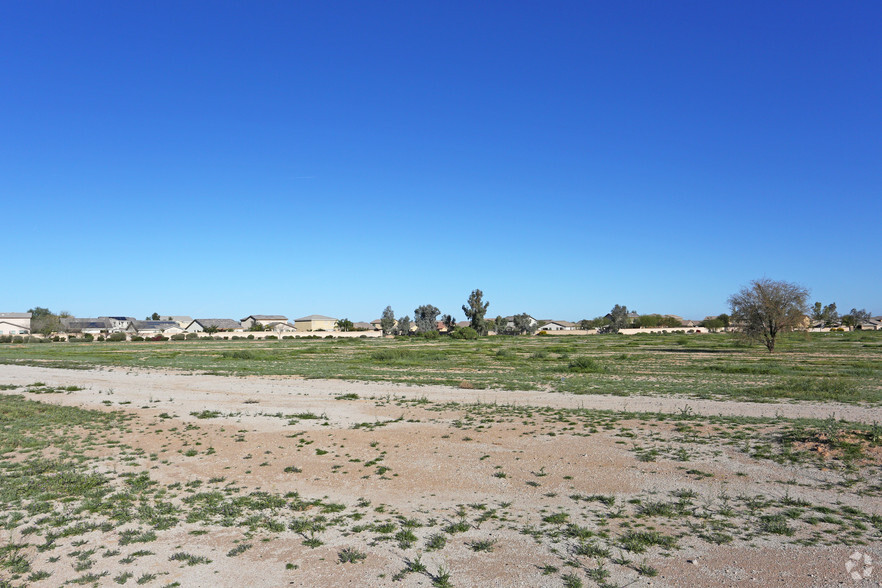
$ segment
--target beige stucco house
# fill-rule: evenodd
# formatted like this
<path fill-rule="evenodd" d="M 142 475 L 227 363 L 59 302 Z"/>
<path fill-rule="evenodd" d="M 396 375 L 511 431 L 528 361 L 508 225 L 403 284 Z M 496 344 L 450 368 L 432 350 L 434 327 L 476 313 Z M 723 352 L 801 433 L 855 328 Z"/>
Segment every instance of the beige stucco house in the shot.
<path fill-rule="evenodd" d="M 31 330 L 31 323 L 32 313 L 0 313 L 0 335 L 21 335 L 30 334 Z"/>
<path fill-rule="evenodd" d="M 265 327 L 275 323 L 288 323 L 288 318 L 283 315 L 250 315 L 240 320 L 243 329 L 249 330 L 257 323 Z"/>
<path fill-rule="evenodd" d="M 186 332 L 203 332 L 207 329 L 215 328 L 219 332 L 242 332 L 244 330 L 240 322 L 233 319 L 193 319 L 186 327 Z"/>
<path fill-rule="evenodd" d="M 308 316 L 299 318 L 294 320 L 294 324 L 298 332 L 319 331 L 331 331 L 335 330 L 337 321 L 339 319 L 321 315 L 310 315 Z"/>

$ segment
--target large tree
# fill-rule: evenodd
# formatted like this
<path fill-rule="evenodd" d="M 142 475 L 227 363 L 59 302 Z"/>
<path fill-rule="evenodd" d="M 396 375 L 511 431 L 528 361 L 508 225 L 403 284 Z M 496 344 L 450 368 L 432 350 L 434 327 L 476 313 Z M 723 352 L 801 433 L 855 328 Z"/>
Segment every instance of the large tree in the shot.
<path fill-rule="evenodd" d="M 618 333 L 618 330 L 629 327 L 628 310 L 626 306 L 616 304 L 606 317 L 608 323 L 603 327 L 603 331 L 609 333 Z"/>
<path fill-rule="evenodd" d="M 831 326 L 839 321 L 839 316 L 835 302 L 827 305 L 822 306 L 821 302 L 815 302 L 812 308 L 811 315 L 812 320 L 827 327 Z"/>
<path fill-rule="evenodd" d="M 391 306 L 387 306 L 383 312 L 382 317 L 380 320 L 380 324 L 384 335 L 388 335 L 393 334 L 394 329 L 396 324 L 395 316 Z"/>
<path fill-rule="evenodd" d="M 486 335 L 487 331 L 487 327 L 484 319 L 490 302 L 483 302 L 483 293 L 480 289 L 476 289 L 471 292 L 466 305 L 462 305 L 462 309 L 470 323 L 470 326 L 480 335 Z"/>
<path fill-rule="evenodd" d="M 513 327 L 516 334 L 532 334 L 538 329 L 538 323 L 533 320 L 526 312 L 513 316 Z"/>
<path fill-rule="evenodd" d="M 441 319 L 445 327 L 449 333 L 453 331 L 456 325 L 456 320 L 452 315 L 448 314 L 444 314 Z"/>
<path fill-rule="evenodd" d="M 847 325 L 851 329 L 857 328 L 862 324 L 868 321 L 871 317 L 871 313 L 864 309 L 860 309 L 852 308 L 849 314 L 842 317 L 843 323 Z"/>
<path fill-rule="evenodd" d="M 53 313 L 47 308 L 40 307 L 36 307 L 28 310 L 31 315 L 31 333 L 38 333 L 44 335 L 48 335 L 54 332 L 58 332 L 61 328 L 60 316 Z"/>
<path fill-rule="evenodd" d="M 774 351 L 776 339 L 779 332 L 793 329 L 801 325 L 807 310 L 806 302 L 809 292 L 805 287 L 784 281 L 777 281 L 766 278 L 753 281 L 728 299 L 731 310 L 731 320 L 749 337 L 760 340 L 764 343 L 770 353 Z"/>
<path fill-rule="evenodd" d="M 411 335 L 411 321 L 410 316 L 406 315 L 399 320 L 396 329 L 396 335 Z"/>
<path fill-rule="evenodd" d="M 417 327 L 418 332 L 423 333 L 431 331 L 437 331 L 437 318 L 441 311 L 436 307 L 430 304 L 426 304 L 418 307 L 414 311 L 414 321 Z"/>

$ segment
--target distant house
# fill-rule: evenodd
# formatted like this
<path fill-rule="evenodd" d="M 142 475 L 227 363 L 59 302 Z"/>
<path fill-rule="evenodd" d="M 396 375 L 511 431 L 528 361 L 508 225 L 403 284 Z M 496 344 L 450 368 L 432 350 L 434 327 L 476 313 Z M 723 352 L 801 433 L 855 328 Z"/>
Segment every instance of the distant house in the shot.
<path fill-rule="evenodd" d="M 353 325 L 353 330 L 360 331 L 366 331 L 373 330 L 373 326 L 371 323 L 361 322 L 354 322 Z"/>
<path fill-rule="evenodd" d="M 882 319 L 878 318 L 870 318 L 855 327 L 855 329 L 862 330 L 882 330 Z"/>
<path fill-rule="evenodd" d="M 550 320 L 545 322 L 540 328 L 541 330 L 548 331 L 562 331 L 575 330 L 576 324 L 568 321 L 558 320 Z"/>
<path fill-rule="evenodd" d="M 184 328 L 188 332 L 202 332 L 215 329 L 219 332 L 241 332 L 244 330 L 240 322 L 232 319 L 194 319 Z"/>
<path fill-rule="evenodd" d="M 98 318 L 104 320 L 110 325 L 110 333 L 125 332 L 133 320 L 137 320 L 133 317 L 117 316 L 103 316 Z"/>
<path fill-rule="evenodd" d="M 70 334 L 97 335 L 110 332 L 111 328 L 111 321 L 104 318 L 87 318 L 63 317 L 60 319 L 62 331 Z"/>
<path fill-rule="evenodd" d="M 175 321 L 136 320 L 131 323 L 126 332 L 130 334 L 140 336 L 170 335 L 184 332 Z"/>
<path fill-rule="evenodd" d="M 193 320 L 191 317 L 183 315 L 179 316 L 161 316 L 159 320 L 172 321 L 176 322 L 182 329 L 186 329 L 186 328 Z"/>
<path fill-rule="evenodd" d="M 381 319 L 376 319 L 370 322 L 370 328 L 373 330 L 377 331 L 381 331 L 382 330 L 382 326 Z"/>
<path fill-rule="evenodd" d="M 271 322 L 264 325 L 265 328 L 277 333 L 288 332 L 293 332 L 297 330 L 295 326 L 288 322 L 277 321 L 279 322 Z"/>
<path fill-rule="evenodd" d="M 514 316 L 508 316 L 504 318 L 505 322 L 507 328 L 511 329 L 515 327 Z M 538 325 L 538 321 L 532 317 L 528 315 L 529 321 L 529 326 L 532 327 Z"/>
<path fill-rule="evenodd" d="M 331 331 L 335 330 L 337 321 L 339 319 L 321 315 L 310 315 L 293 320 L 294 324 L 298 332 L 320 331 Z"/>
<path fill-rule="evenodd" d="M 283 315 L 250 315 L 247 317 L 240 320 L 241 324 L 244 330 L 250 330 L 255 324 L 259 324 L 264 327 L 265 327 L 272 323 L 288 323 L 288 318 Z"/>
<path fill-rule="evenodd" d="M 21 335 L 30 334 L 31 330 L 31 323 L 32 313 L 0 313 L 0 335 Z"/>

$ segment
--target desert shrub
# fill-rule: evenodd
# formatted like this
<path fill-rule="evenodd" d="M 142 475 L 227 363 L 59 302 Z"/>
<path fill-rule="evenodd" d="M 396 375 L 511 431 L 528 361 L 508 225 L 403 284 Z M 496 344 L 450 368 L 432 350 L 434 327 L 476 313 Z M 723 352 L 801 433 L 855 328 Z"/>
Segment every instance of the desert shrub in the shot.
<path fill-rule="evenodd" d="M 94 341 L 94 337 L 92 334 L 88 334 L 88 333 L 84 335 L 83 340 L 87 342 L 91 342 Z"/>
<path fill-rule="evenodd" d="M 179 333 L 171 336 L 171 340 L 176 341 L 182 341 L 186 339 L 186 335 L 183 333 Z"/>
<path fill-rule="evenodd" d="M 602 371 L 602 367 L 594 359 L 586 357 L 576 357 L 570 361 L 568 367 L 570 371 L 584 373 L 594 373 Z"/>
<path fill-rule="evenodd" d="M 478 338 L 478 334 L 476 330 L 471 327 L 456 328 L 450 336 L 456 339 L 467 340 L 475 340 Z"/>
<path fill-rule="evenodd" d="M 434 330 L 430 330 L 419 334 L 419 336 L 425 339 L 430 340 L 434 340 L 440 338 L 440 333 Z"/>
<path fill-rule="evenodd" d="M 547 331 L 543 330 L 538 333 L 537 332 L 537 336 L 549 336 L 549 334 Z"/>
<path fill-rule="evenodd" d="M 134 342 L 142 342 L 145 340 L 144 337 L 135 335 L 131 337 L 131 341 Z"/>
<path fill-rule="evenodd" d="M 104 335 L 100 335 L 97 337 L 97 341 L 101 342 L 105 341 L 105 337 Z"/>
<path fill-rule="evenodd" d="M 199 337 L 197 333 L 193 332 L 194 333 L 187 333 L 185 337 L 187 341 L 188 340 L 194 340 L 199 338 Z"/>
<path fill-rule="evenodd" d="M 277 340 L 278 338 L 277 336 L 273 335 L 269 335 L 264 338 L 267 340 Z"/>
<path fill-rule="evenodd" d="M 150 338 L 151 341 L 167 341 L 168 339 L 169 338 L 159 334 L 156 335 Z"/>
<path fill-rule="evenodd" d="M 253 351 L 247 350 L 237 350 L 235 351 L 227 351 L 223 352 L 222 357 L 229 359 L 240 359 L 249 360 L 260 359 L 257 353 Z"/>
<path fill-rule="evenodd" d="M 246 338 L 250 340 L 253 340 L 255 338 L 253 334 L 249 334 Z"/>
<path fill-rule="evenodd" d="M 11 343 L 12 341 L 12 336 L 10 335 L 0 335 L 0 343 Z"/>
<path fill-rule="evenodd" d="M 120 332 L 116 333 L 112 333 L 107 337 L 107 341 L 118 342 L 125 341 L 127 337 L 125 333 Z"/>

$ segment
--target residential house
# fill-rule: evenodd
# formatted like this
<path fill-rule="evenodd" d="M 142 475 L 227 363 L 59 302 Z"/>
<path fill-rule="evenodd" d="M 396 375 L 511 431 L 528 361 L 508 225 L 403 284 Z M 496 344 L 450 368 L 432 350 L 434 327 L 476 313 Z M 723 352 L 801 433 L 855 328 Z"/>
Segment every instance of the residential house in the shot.
<path fill-rule="evenodd" d="M 240 322 L 232 319 L 219 319 L 210 318 L 206 319 L 194 319 L 184 328 L 188 332 L 203 332 L 208 329 L 220 332 L 242 332 L 244 330 Z"/>
<path fill-rule="evenodd" d="M 182 329 L 186 329 L 186 328 L 193 320 L 190 316 L 181 315 L 179 316 L 161 316 L 159 320 L 172 321 L 176 322 Z"/>
<path fill-rule="evenodd" d="M 0 335 L 23 335 L 30 334 L 31 330 L 31 323 L 32 313 L 0 313 Z"/>
<path fill-rule="evenodd" d="M 339 319 L 321 315 L 310 315 L 293 320 L 294 324 L 298 332 L 320 331 L 331 331 L 335 330 L 337 321 Z"/>
<path fill-rule="evenodd" d="M 290 332 L 294 332 L 297 330 L 296 326 L 288 322 L 279 321 L 277 322 L 270 322 L 264 325 L 266 329 L 270 330 L 277 333 Z"/>
<path fill-rule="evenodd" d="M 109 333 L 111 328 L 111 322 L 103 318 L 88 318 L 62 317 L 60 319 L 62 331 L 69 334 L 96 335 Z"/>
<path fill-rule="evenodd" d="M 508 316 L 504 318 L 507 329 L 513 329 L 515 326 L 514 320 L 514 316 Z M 530 328 L 531 327 L 538 325 L 538 321 L 532 317 L 528 315 Z"/>
<path fill-rule="evenodd" d="M 376 319 L 370 322 L 370 328 L 373 330 L 378 331 L 382 331 L 382 326 L 381 319 Z"/>
<path fill-rule="evenodd" d="M 111 333 L 125 332 L 133 320 L 137 320 L 133 317 L 115 316 L 101 316 L 103 317 L 97 317 L 109 323 Z"/>
<path fill-rule="evenodd" d="M 128 334 L 144 337 L 149 337 L 157 335 L 169 336 L 183 332 L 176 321 L 172 321 L 134 320 L 126 330 Z"/>
<path fill-rule="evenodd" d="M 855 329 L 864 330 L 882 330 L 882 318 L 878 317 L 870 318 L 863 322 L 859 325 L 855 327 Z"/>
<path fill-rule="evenodd" d="M 549 320 L 544 322 L 539 328 L 540 330 L 549 331 L 567 331 L 576 329 L 576 324 L 568 321 L 558 320 Z"/>
<path fill-rule="evenodd" d="M 371 323 L 361 322 L 353 322 L 353 330 L 358 331 L 369 331 L 374 329 Z"/>
<path fill-rule="evenodd" d="M 242 328 L 249 331 L 255 324 L 259 324 L 264 327 L 266 327 L 272 323 L 288 323 L 288 318 L 283 315 L 250 315 L 247 317 L 240 320 Z"/>

